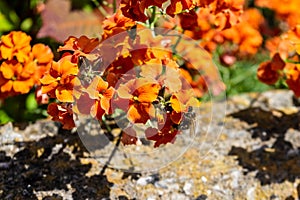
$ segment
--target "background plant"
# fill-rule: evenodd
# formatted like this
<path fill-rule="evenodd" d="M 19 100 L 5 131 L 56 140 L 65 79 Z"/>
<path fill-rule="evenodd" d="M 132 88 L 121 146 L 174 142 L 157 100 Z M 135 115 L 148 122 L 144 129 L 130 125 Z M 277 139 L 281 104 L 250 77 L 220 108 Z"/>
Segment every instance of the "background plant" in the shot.
<path fill-rule="evenodd" d="M 1 1 L 0 5 L 1 61 L 1 79 L 0 83 L 1 93 L 0 123 L 5 123 L 9 121 L 31 121 L 51 115 L 54 120 L 62 122 L 64 127 L 69 129 L 73 127 L 74 101 L 92 102 L 88 110 L 84 110 L 79 104 L 75 104 L 75 109 L 85 112 L 101 120 L 103 116 L 111 114 L 111 106 L 105 104 L 115 93 L 124 99 L 129 99 L 122 92 L 114 91 L 116 82 L 125 73 L 128 78 L 133 78 L 127 72 L 137 66 L 144 65 L 154 65 L 158 69 L 171 65 L 188 81 L 194 91 L 194 96 L 201 100 L 207 89 L 205 84 L 218 75 L 212 74 L 206 77 L 196 72 L 201 70 L 201 60 L 197 61 L 197 55 L 190 52 L 184 55 L 187 60 L 183 60 L 175 53 L 187 47 L 179 38 L 170 49 L 172 53 L 149 50 L 149 48 L 141 48 L 143 53 L 136 51 L 129 51 L 139 46 L 145 45 L 140 41 L 157 42 L 156 38 L 136 38 L 136 28 L 146 27 L 152 30 L 157 27 L 175 30 L 179 33 L 195 40 L 204 49 L 209 52 L 211 57 L 217 65 L 226 87 L 226 93 L 230 95 L 254 91 L 261 91 L 273 88 L 289 88 L 294 91 L 295 95 L 299 97 L 299 36 L 298 13 L 295 9 L 298 5 L 297 0 L 291 0 L 286 5 L 274 4 L 265 0 L 247 1 L 220 0 L 208 1 L 173 0 L 168 1 L 162 0 L 147 1 L 141 0 L 99 1 L 95 0 L 73 1 L 65 0 L 61 1 L 55 0 L 42 1 L 34 0 L 14 1 Z M 151 88 L 153 99 L 149 102 L 142 102 L 135 99 L 131 105 L 128 117 L 131 123 L 139 122 L 146 123 L 142 116 L 133 115 L 135 109 L 139 109 L 139 113 L 149 114 L 151 105 L 163 105 L 169 108 L 171 112 L 180 113 L 184 107 L 184 112 L 189 111 L 184 106 L 189 100 L 179 99 L 183 94 L 170 93 L 166 96 L 162 95 L 162 88 L 159 84 Z M 128 31 L 129 35 L 126 39 L 131 42 L 122 51 L 128 51 L 127 56 L 122 56 L 110 64 L 106 70 L 94 69 L 103 62 L 97 58 L 111 57 L 105 54 L 107 49 L 116 49 L 117 46 L 102 46 L 104 41 L 124 31 Z M 93 81 L 94 75 L 83 84 L 80 75 L 86 76 L 90 73 L 98 72 L 97 81 L 103 83 L 99 87 Z M 107 93 L 94 94 L 89 86 L 92 82 L 99 91 L 111 91 Z M 177 123 L 173 115 L 167 119 L 174 123 L 169 126 L 174 128 L 181 118 Z M 124 138 L 124 143 L 135 143 L 137 138 Z M 119 70 L 120 63 L 130 63 L 124 66 L 124 71 Z M 169 138 L 156 145 L 172 141 L 173 137 Z M 164 105 L 159 99 L 157 104 L 157 96 L 163 96 Z M 148 72 L 144 71 L 136 75 L 144 77 Z M 18 87 L 18 81 L 26 81 L 22 87 Z M 74 88 L 78 88 L 79 94 L 73 96 Z M 41 56 L 41 52 L 47 52 L 47 59 Z M 190 66 L 191 61 L 196 62 L 197 66 Z M 20 47 L 17 41 L 23 41 Z M 97 55 L 97 48 L 102 54 Z M 260 82 L 266 83 L 271 86 L 264 85 Z M 142 107 L 136 103 L 143 103 Z M 219 90 L 224 86 L 219 85 Z M 112 53 L 120 53 L 120 50 Z M 81 82 L 78 84 L 78 76 Z M 41 77 L 46 71 L 45 76 Z M 43 88 L 38 87 L 42 84 Z"/>

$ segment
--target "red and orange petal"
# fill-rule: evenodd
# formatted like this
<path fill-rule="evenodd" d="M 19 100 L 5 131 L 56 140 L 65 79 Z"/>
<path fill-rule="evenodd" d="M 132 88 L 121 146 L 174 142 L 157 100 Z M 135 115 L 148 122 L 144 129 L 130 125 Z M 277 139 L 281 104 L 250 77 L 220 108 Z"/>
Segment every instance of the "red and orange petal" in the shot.
<path fill-rule="evenodd" d="M 278 54 L 277 52 L 273 57 L 271 61 L 272 69 L 273 70 L 283 70 L 285 66 L 285 63 L 280 56 L 279 52 Z"/>
<path fill-rule="evenodd" d="M 91 113 L 91 109 L 93 105 L 94 105 L 96 100 L 95 99 L 91 99 L 87 93 L 83 93 L 74 103 L 75 104 L 74 107 L 78 112 L 78 114 L 90 115 Z"/>
<path fill-rule="evenodd" d="M 191 89 L 187 90 L 182 90 L 176 93 L 172 94 L 171 99 L 170 98 L 171 105 L 175 112 L 179 113 L 188 111 L 188 108 L 191 107 L 199 107 L 200 103 L 195 97 L 195 94 L 193 90 Z"/>
<path fill-rule="evenodd" d="M 64 105 L 60 105 L 56 103 L 52 103 L 48 105 L 48 107 L 47 111 L 50 116 L 52 116 L 52 120 L 55 121 L 62 123 L 63 127 L 61 128 L 65 129 L 70 130 L 75 127 L 75 124 L 73 118 L 73 114 L 72 109 L 71 109 Z"/>
<path fill-rule="evenodd" d="M 109 114 L 110 112 L 111 107 L 110 102 L 113 96 L 114 92 L 114 88 L 108 86 L 108 82 L 104 81 L 101 77 L 97 76 L 93 79 L 93 80 L 91 84 L 89 85 L 87 89 L 87 93 L 88 93 L 90 98 L 93 99 L 99 100 L 101 108 L 104 110 L 106 114 Z"/>
<path fill-rule="evenodd" d="M 145 62 L 145 64 L 140 67 L 141 72 L 140 73 L 141 76 L 145 78 L 153 79 L 157 79 L 157 77 L 158 77 L 162 74 L 163 70 L 162 61 L 159 59 L 155 58 Z"/>
<path fill-rule="evenodd" d="M 125 84 L 121 84 L 119 88 L 118 87 L 117 92 L 120 98 L 129 99 L 140 102 L 145 103 L 150 103 L 154 101 L 157 97 L 160 89 L 160 85 L 156 83 L 151 82 L 151 80 L 143 78 L 139 78 L 131 80 Z"/>
<path fill-rule="evenodd" d="M 261 12 L 256 8 L 249 8 L 245 10 L 241 17 L 241 21 L 247 21 L 250 26 L 258 30 L 260 29 L 263 24 L 264 26 L 265 20 L 265 19 Z"/>
<path fill-rule="evenodd" d="M 112 73 L 116 75 L 118 79 L 122 77 L 123 76 L 128 76 L 128 74 L 131 78 L 131 76 L 135 77 L 136 75 L 134 70 L 131 70 L 134 68 L 134 64 L 130 56 L 125 57 L 121 56 L 123 57 L 118 57 L 118 59 L 114 60 L 114 61 L 110 66 L 106 68 L 105 74 L 109 75 L 108 74 Z M 109 84 L 113 86 L 114 86 L 113 82 Z"/>
<path fill-rule="evenodd" d="M 137 65 L 141 65 L 144 64 L 145 60 L 149 59 L 147 57 L 147 52 L 149 51 L 146 45 L 144 46 L 138 46 L 140 47 L 135 46 L 134 48 L 137 48 L 137 50 L 132 50 L 130 51 L 131 57 L 131 61 L 132 59 L 133 64 Z"/>
<path fill-rule="evenodd" d="M 122 133 L 121 140 L 124 145 L 133 145 L 137 144 L 138 138 L 136 136 L 136 132 L 132 126 L 128 127 L 126 127 L 126 128 L 122 130 Z"/>
<path fill-rule="evenodd" d="M 75 36 L 71 36 L 64 42 L 64 46 L 59 47 L 58 51 L 66 51 L 64 50 L 73 51 L 77 51 L 82 52 L 82 55 L 88 54 L 96 50 L 96 47 L 100 44 L 100 40 L 97 38 L 89 38 L 86 36 L 80 36 L 79 38 L 73 37 Z"/>
<path fill-rule="evenodd" d="M 273 70 L 271 61 L 268 61 L 261 63 L 257 71 L 257 76 L 260 81 L 267 84 L 273 84 L 277 82 L 280 76 L 277 70 Z"/>
<path fill-rule="evenodd" d="M 36 63 L 33 61 L 32 61 L 28 63 L 24 63 L 23 65 L 23 69 L 21 73 L 19 74 L 19 78 L 22 79 L 28 79 L 30 78 L 34 80 L 35 82 L 34 78 L 35 74 L 36 73 L 38 68 Z"/>
<path fill-rule="evenodd" d="M 99 100 L 95 100 L 95 101 L 91 108 L 91 112 L 90 113 L 92 117 L 96 117 L 98 120 L 102 120 L 103 115 L 105 114 L 105 110 L 102 108 Z"/>
<path fill-rule="evenodd" d="M 173 17 L 174 17 L 174 15 L 178 14 L 184 11 L 185 10 L 190 10 L 194 8 L 194 5 L 192 0 L 171 0 L 171 4 L 167 7 L 166 12 L 169 15 Z"/>
<path fill-rule="evenodd" d="M 172 127 L 164 129 L 166 130 L 161 131 L 155 128 L 150 127 L 146 129 L 145 134 L 147 139 L 155 141 L 154 146 L 155 148 L 161 146 L 159 145 L 170 143 L 174 143 L 176 138 L 176 135 L 180 133 L 180 131 L 172 128 Z"/>
<path fill-rule="evenodd" d="M 63 84 L 59 85 L 55 88 L 55 97 L 61 102 L 73 102 L 74 100 L 73 89 L 74 87 L 75 77 L 69 77 L 70 80 L 67 82 Z M 51 91 L 50 92 L 51 94 Z"/>
<path fill-rule="evenodd" d="M 300 97 L 300 65 L 298 64 L 287 63 L 286 70 L 286 76 L 287 78 L 286 82 L 288 86 L 294 93 L 296 97 Z"/>
<path fill-rule="evenodd" d="M 133 104 L 129 105 L 129 108 L 127 112 L 127 117 L 131 123 L 141 123 L 145 124 L 150 118 L 154 116 L 155 109 L 153 105 L 150 103 L 140 103 L 134 102 Z"/>
<path fill-rule="evenodd" d="M 110 17 L 103 21 L 103 27 L 102 25 L 103 31 L 102 40 L 104 40 L 112 36 L 125 31 L 136 25 L 136 22 L 133 20 L 123 15 L 121 10 L 118 10 L 117 12 Z"/>
<path fill-rule="evenodd" d="M 40 64 L 44 64 L 46 65 L 52 62 L 54 57 L 54 56 L 50 48 L 47 46 L 43 44 L 39 43 L 40 44 L 35 44 L 32 48 L 32 52 L 33 56 L 37 61 Z"/>
<path fill-rule="evenodd" d="M 183 113 L 177 113 L 176 111 L 172 111 L 171 115 L 170 116 L 170 120 L 175 124 L 180 124 L 182 121 L 184 117 Z"/>
<path fill-rule="evenodd" d="M 125 16 L 134 20 L 143 22 L 147 20 L 149 18 L 143 13 L 145 13 L 145 9 L 146 9 L 150 6 L 156 6 L 160 8 L 161 8 L 163 3 L 167 1 L 168 0 L 122 0 L 120 6 L 120 8 Z"/>
<path fill-rule="evenodd" d="M 127 18 L 133 19 L 136 21 L 138 21 L 145 22 L 148 18 L 145 14 L 144 12 L 146 8 L 146 1 L 140 0 L 121 0 L 120 8 L 124 16 L 129 17 Z"/>
<path fill-rule="evenodd" d="M 99 94 L 100 95 L 106 94 L 105 93 L 108 88 L 108 82 L 104 81 L 100 76 L 96 76 L 92 81 L 88 87 L 87 86 L 87 91 L 90 97 L 90 98 L 94 99 L 98 99 L 100 98 Z M 111 94 L 110 99 L 112 96 Z"/>
<path fill-rule="evenodd" d="M 28 93 L 33 86 L 34 85 L 34 81 L 32 78 L 32 73 L 34 73 L 34 71 L 30 72 L 31 69 L 26 70 L 26 68 L 22 66 L 22 64 L 15 60 L 10 60 L 12 61 L 6 61 L 1 64 L 0 69 L 1 79 L 1 84 L 0 86 L 1 92 L 7 92 L 11 95 Z"/>
<path fill-rule="evenodd" d="M 23 69 L 23 68 L 22 64 L 15 60 L 10 60 L 12 61 L 6 61 L 2 63 L 0 67 L 0 71 L 5 79 L 17 79 L 17 78 L 21 73 Z"/>
<path fill-rule="evenodd" d="M 58 62 L 53 62 L 53 63 L 50 70 L 50 74 L 57 78 L 58 77 L 64 77 L 72 75 L 77 75 L 79 71 L 78 66 L 77 64 L 71 62 L 68 58 L 64 57 Z"/>
<path fill-rule="evenodd" d="M 0 48 L 0 53 L 2 58 L 10 60 L 16 57 L 19 62 L 23 62 L 28 61 L 29 57 L 29 54 L 31 50 L 30 42 L 32 38 L 25 33 L 20 31 L 13 31 L 8 34 L 1 37 Z"/>
<path fill-rule="evenodd" d="M 196 29 L 198 27 L 200 29 L 198 26 L 198 17 L 197 13 L 193 10 L 189 11 L 191 12 L 187 12 L 181 13 L 179 15 L 180 21 L 180 25 L 182 29 L 187 30 L 192 30 L 192 31 Z"/>
<path fill-rule="evenodd" d="M 45 74 L 45 75 L 40 81 L 42 84 L 42 89 L 43 93 L 48 93 L 51 98 L 57 98 L 59 101 L 64 102 L 72 102 L 74 101 L 73 94 L 73 90 L 76 79 L 76 76 L 78 72 L 78 68 L 76 64 L 73 63 L 67 59 L 63 59 L 58 62 L 53 62 L 49 73 Z"/>
<path fill-rule="evenodd" d="M 159 91 L 161 87 L 161 86 L 155 83 L 147 83 L 149 84 L 142 85 L 139 87 L 137 89 L 133 94 L 135 96 L 136 96 L 138 101 L 141 102 L 153 102 L 157 98 Z"/>

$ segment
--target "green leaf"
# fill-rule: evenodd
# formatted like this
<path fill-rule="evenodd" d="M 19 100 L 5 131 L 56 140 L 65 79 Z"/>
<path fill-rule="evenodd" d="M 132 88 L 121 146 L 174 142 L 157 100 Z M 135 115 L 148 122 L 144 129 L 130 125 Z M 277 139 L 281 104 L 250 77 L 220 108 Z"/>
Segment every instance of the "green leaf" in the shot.
<path fill-rule="evenodd" d="M 38 107 L 38 103 L 36 102 L 35 95 L 36 94 L 33 93 L 29 94 L 26 100 L 25 107 L 26 105 L 26 110 L 31 111 L 33 111 L 37 109 Z"/>
<path fill-rule="evenodd" d="M 10 23 L 8 19 L 6 19 L 5 15 L 2 14 L 4 13 L 0 13 L 0 31 L 2 32 L 9 31 L 13 29 L 13 25 Z"/>
<path fill-rule="evenodd" d="M 4 1 L 0 1 L 0 12 L 4 17 L 5 15 L 5 19 L 13 26 L 14 29 L 17 26 L 20 20 L 18 16 L 15 11 L 16 10 L 14 10 Z M 3 25 L 0 22 L 1 26 Z"/>
<path fill-rule="evenodd" d="M 1 110 L 0 111 L 0 124 L 4 124 L 8 122 L 13 121 L 13 119 L 9 117 L 5 111 Z"/>
<path fill-rule="evenodd" d="M 26 32 L 27 30 L 28 32 L 31 28 L 33 23 L 31 18 L 28 18 L 24 20 L 21 24 L 21 29 Z"/>

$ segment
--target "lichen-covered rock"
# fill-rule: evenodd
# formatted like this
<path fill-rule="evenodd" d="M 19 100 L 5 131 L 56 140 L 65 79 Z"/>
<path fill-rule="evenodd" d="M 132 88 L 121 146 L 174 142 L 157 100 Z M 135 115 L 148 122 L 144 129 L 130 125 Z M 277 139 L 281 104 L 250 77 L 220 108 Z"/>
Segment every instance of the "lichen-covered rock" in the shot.
<path fill-rule="evenodd" d="M 261 93 L 244 94 L 230 98 L 225 102 L 203 103 L 197 114 L 196 134 L 183 135 L 179 142 L 170 147 L 172 154 L 177 155 L 176 159 L 168 160 L 167 154 L 150 154 L 155 150 L 145 145 L 130 148 L 136 151 L 142 150 L 150 155 L 156 155 L 148 159 L 141 160 L 137 157 L 128 157 L 126 153 L 135 154 L 118 148 L 118 157 L 112 157 L 111 162 L 121 163 L 128 166 L 127 170 L 116 169 L 104 166 L 112 152 L 108 147 L 103 157 L 97 159 L 92 156 L 75 131 L 71 132 L 61 130 L 56 123 L 45 120 L 28 125 L 23 131 L 9 123 L 0 127 L 0 199 L 127 199 L 160 199 L 225 200 L 238 200 L 242 199 L 255 200 L 299 199 L 300 193 L 300 156 L 299 107 L 294 103 L 292 92 L 281 90 Z M 149 167 L 156 166 L 152 170 L 146 171 L 140 170 L 142 166 L 133 167 L 135 162 Z M 168 166 L 157 167 L 160 162 Z M 151 161 L 156 161 L 154 166 Z"/>

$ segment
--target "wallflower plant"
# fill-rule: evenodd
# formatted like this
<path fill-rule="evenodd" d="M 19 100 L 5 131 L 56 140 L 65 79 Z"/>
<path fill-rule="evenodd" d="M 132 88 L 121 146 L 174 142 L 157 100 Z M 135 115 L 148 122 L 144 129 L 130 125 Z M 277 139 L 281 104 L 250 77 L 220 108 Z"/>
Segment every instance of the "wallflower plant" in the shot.
<path fill-rule="evenodd" d="M 138 144 L 140 135 L 137 130 L 143 125 L 143 137 L 153 142 L 155 147 L 169 143 L 174 143 L 177 135 L 190 126 L 193 116 L 207 93 L 218 94 L 224 90 L 225 86 L 219 79 L 219 75 L 212 62 L 212 54 L 222 45 L 226 50 L 219 57 L 230 66 L 233 62 L 228 61 L 227 57 L 247 58 L 253 56 L 259 51 L 264 39 L 260 32 L 265 22 L 258 9 L 253 8 L 244 10 L 244 0 L 211 0 L 207 1 L 189 0 L 122 0 L 113 4 L 115 10 L 102 21 L 102 32 L 92 38 L 84 35 L 77 37 L 70 35 L 58 49 L 60 57 L 55 59 L 53 54 L 48 46 L 41 44 L 30 45 L 31 37 L 20 31 L 13 31 L 1 37 L 0 48 L 0 97 L 4 99 L 9 97 L 27 93 L 35 89 L 37 94 L 43 95 L 51 99 L 47 111 L 54 121 L 61 122 L 64 129 L 73 129 L 76 125 L 76 119 L 82 115 L 86 115 L 98 120 L 105 128 L 107 120 L 118 116 L 117 123 L 122 130 L 120 138 L 124 145 Z M 275 83 L 281 74 L 276 72 L 284 69 L 290 89 L 297 84 L 297 65 L 287 67 L 281 58 L 283 54 L 279 53 L 274 56 L 272 61 L 263 63 L 257 72 L 260 80 L 269 84 Z M 294 42 L 291 48 L 299 51 L 297 29 L 292 29 L 283 36 Z M 204 52 L 205 48 L 209 53 Z"/>
<path fill-rule="evenodd" d="M 79 37 L 70 36 L 58 50 L 63 55 L 57 62 L 53 61 L 47 73 L 40 79 L 42 92 L 57 100 L 48 106 L 48 112 L 54 120 L 63 123 L 64 128 L 70 129 L 75 126 L 74 119 L 81 115 L 87 115 L 99 120 L 101 124 L 116 114 L 122 116 L 123 120 L 117 123 L 122 130 L 121 141 L 126 145 L 138 143 L 140 136 L 137 132 L 138 127 L 143 126 L 145 139 L 154 141 L 154 147 L 158 147 L 163 144 L 173 143 L 178 135 L 192 123 L 192 118 L 187 116 L 192 114 L 199 106 L 201 98 L 208 92 L 209 84 L 214 84 L 220 87 L 213 92 L 217 93 L 225 89 L 221 82 L 218 82 L 218 75 L 205 59 L 210 60 L 210 55 L 190 55 L 189 49 L 197 49 L 199 54 L 204 50 L 190 38 L 183 38 L 184 28 L 177 31 L 155 28 L 159 18 L 180 16 L 184 13 L 193 13 L 201 9 L 209 9 L 214 17 L 211 21 L 220 30 L 228 28 L 238 22 L 242 7 L 242 2 L 224 2 L 220 5 L 213 1 L 205 3 L 196 1 L 173 1 L 166 7 L 166 1 L 121 0 L 119 10 L 103 21 L 103 32 L 100 39 L 83 36 Z M 160 13 L 155 12 L 160 9 Z"/>

